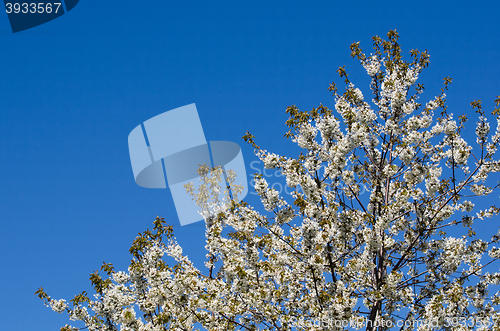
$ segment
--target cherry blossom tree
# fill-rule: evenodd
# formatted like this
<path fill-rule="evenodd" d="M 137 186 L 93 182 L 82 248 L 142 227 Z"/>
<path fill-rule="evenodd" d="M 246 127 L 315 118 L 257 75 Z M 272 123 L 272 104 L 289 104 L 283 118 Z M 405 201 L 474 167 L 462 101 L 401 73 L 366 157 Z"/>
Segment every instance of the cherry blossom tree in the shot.
<path fill-rule="evenodd" d="M 130 249 L 133 259 L 127 271 L 115 271 L 111 264 L 103 263 L 104 277 L 96 272 L 89 277 L 96 294 L 79 293 L 69 302 L 53 299 L 41 288 L 35 293 L 54 311 L 63 312 L 89 330 L 191 330 L 196 328 L 212 330 L 346 330 L 350 329 L 381 330 L 500 330 L 500 292 L 494 292 L 500 281 L 498 269 L 500 231 L 494 229 L 492 237 L 480 239 L 473 229 L 476 221 L 486 222 L 500 211 L 494 206 L 477 210 L 473 202 L 485 204 L 483 197 L 490 195 L 497 186 L 491 184 L 490 173 L 500 171 L 500 162 L 495 155 L 500 139 L 500 96 L 490 116 L 496 119 L 496 133 L 490 133 L 490 125 L 480 100 L 470 103 L 476 114 L 475 142 L 467 142 L 463 137 L 468 124 L 466 115 L 455 117 L 447 110 L 445 94 L 452 80 L 446 77 L 440 95 L 423 103 L 418 103 L 425 86 L 416 82 L 420 72 L 430 64 L 428 52 L 410 51 L 408 60 L 404 60 L 397 31 L 389 31 L 387 40 L 373 36 L 373 54 L 365 55 L 358 42 L 351 45 L 351 56 L 359 60 L 371 79 L 371 100 L 366 100 L 361 90 L 351 82 L 344 66 L 337 69 L 346 89 L 342 94 L 333 82 L 329 88 L 335 100 L 335 110 L 322 106 L 304 112 L 293 106 L 287 108 L 289 132 L 285 135 L 304 150 L 297 158 L 277 155 L 259 147 L 249 132 L 243 138 L 253 146 L 266 168 L 279 170 L 293 190 L 292 199 L 284 199 L 261 175 L 255 177 L 255 188 L 263 205 L 260 211 L 238 200 L 232 176 L 228 176 L 232 194 L 225 201 L 219 200 L 222 170 L 202 168 L 200 190 L 195 191 L 193 185 L 185 187 L 202 208 L 206 226 L 206 272 L 193 264 L 183 253 L 169 225 L 157 216 L 153 229 L 138 235 Z M 67 325 L 60 330 L 79 330 Z M 366 194 L 361 194 L 361 186 L 366 187 Z"/>

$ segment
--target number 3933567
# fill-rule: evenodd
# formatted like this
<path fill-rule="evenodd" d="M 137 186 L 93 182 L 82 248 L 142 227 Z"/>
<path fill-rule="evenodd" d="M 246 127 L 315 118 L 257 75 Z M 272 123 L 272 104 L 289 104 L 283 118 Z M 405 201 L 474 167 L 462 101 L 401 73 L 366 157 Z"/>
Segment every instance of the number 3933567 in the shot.
<path fill-rule="evenodd" d="M 25 1 L 17 2 L 4 0 L 5 7 L 13 32 L 18 32 L 43 24 L 56 18 L 63 15 L 75 7 L 79 0 L 55 0 L 58 2 L 50 1 L 24 2 Z"/>

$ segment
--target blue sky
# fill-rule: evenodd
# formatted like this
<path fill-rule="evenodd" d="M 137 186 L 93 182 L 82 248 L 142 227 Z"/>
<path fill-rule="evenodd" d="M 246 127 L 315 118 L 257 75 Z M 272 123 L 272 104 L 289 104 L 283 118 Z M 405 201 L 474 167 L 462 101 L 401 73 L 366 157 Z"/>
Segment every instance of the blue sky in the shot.
<path fill-rule="evenodd" d="M 88 276 L 104 262 L 111 262 L 119 269 L 125 269 L 130 259 L 128 249 L 136 235 L 150 226 L 158 214 L 174 225 L 179 225 L 169 190 L 142 189 L 135 184 L 128 154 L 127 137 L 131 130 L 143 121 L 168 110 L 196 102 L 207 140 L 237 141 L 242 148 L 246 164 L 256 160 L 251 147 L 244 144 L 241 138 L 247 130 L 257 137 L 257 143 L 268 150 L 283 154 L 295 153 L 292 143 L 284 138 L 287 106 L 294 104 L 304 110 L 322 104 L 333 108 L 334 100 L 326 89 L 333 80 L 340 82 L 335 71 L 344 64 L 352 81 L 367 92 L 369 79 L 357 62 L 349 57 L 349 45 L 356 40 L 369 53 L 372 35 L 384 36 L 391 29 L 397 29 L 403 49 L 429 49 L 431 63 L 419 80 L 426 85 L 425 101 L 439 94 L 443 77 L 450 76 L 454 79 L 448 95 L 449 110 L 456 115 L 472 114 L 469 102 L 481 98 L 487 110 L 492 110 L 494 97 L 500 94 L 500 30 L 497 17 L 500 7 L 496 0 L 472 5 L 469 1 L 349 1 L 177 1 L 136 2 L 81 1 L 71 12 L 49 23 L 15 34 L 11 32 L 6 13 L 0 16 L 0 38 L 3 42 L 0 57 L 0 282 L 0 314 L 4 330 L 56 330 L 68 322 L 67 316 L 49 311 L 33 293 L 42 285 L 52 297 L 70 299 L 82 290 L 90 290 Z M 199 225 L 175 226 L 175 232 L 186 253 L 202 267 L 204 228 Z"/>

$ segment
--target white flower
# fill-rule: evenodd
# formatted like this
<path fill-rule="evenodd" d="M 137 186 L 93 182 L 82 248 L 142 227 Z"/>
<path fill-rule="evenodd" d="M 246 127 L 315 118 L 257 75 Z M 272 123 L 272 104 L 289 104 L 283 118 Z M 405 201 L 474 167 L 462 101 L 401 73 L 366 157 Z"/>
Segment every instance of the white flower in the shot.
<path fill-rule="evenodd" d="M 121 271 L 120 271 L 115 273 L 114 272 L 113 277 L 114 281 L 119 284 L 123 284 L 129 281 L 130 279 L 128 275 L 125 272 Z"/>
<path fill-rule="evenodd" d="M 70 314 L 70 319 L 74 321 L 77 320 L 84 320 L 88 318 L 89 316 L 89 314 L 86 307 L 79 306 L 75 306 L 71 315 Z"/>
<path fill-rule="evenodd" d="M 279 161 L 280 159 L 278 155 L 274 153 L 267 153 L 263 160 L 265 168 L 268 169 L 272 169 L 276 168 L 279 164 Z"/>
<path fill-rule="evenodd" d="M 376 55 L 373 55 L 370 59 L 370 60 L 363 63 L 363 65 L 367 72 L 369 76 L 373 77 L 377 75 L 380 71 L 381 64 L 379 60 Z"/>
<path fill-rule="evenodd" d="M 477 184 L 473 184 L 471 187 L 471 191 L 475 194 L 479 196 L 483 195 L 487 195 L 491 193 L 492 191 L 492 189 L 483 185 Z"/>
<path fill-rule="evenodd" d="M 485 121 L 485 118 L 481 117 L 480 121 L 477 124 L 476 130 L 476 134 L 479 138 L 483 138 L 488 134 L 490 130 L 490 126 L 488 122 Z"/>
<path fill-rule="evenodd" d="M 435 100 L 432 100 L 428 102 L 426 106 L 427 109 L 431 110 L 431 111 L 436 109 L 439 105 L 438 104 Z"/>
<path fill-rule="evenodd" d="M 179 261 L 182 260 L 183 260 L 182 252 L 183 252 L 182 248 L 179 244 L 175 243 L 171 243 L 173 244 L 168 245 L 166 249 L 166 253 L 170 256 L 174 258 Z"/>
<path fill-rule="evenodd" d="M 59 299 L 61 300 L 51 300 L 50 302 L 50 306 L 52 309 L 53 310 L 59 313 L 63 312 L 68 306 L 65 300 L 63 299 Z"/>
<path fill-rule="evenodd" d="M 416 103 L 413 101 L 409 101 L 404 103 L 402 108 L 404 113 L 409 114 L 411 114 L 416 108 Z"/>
<path fill-rule="evenodd" d="M 462 201 L 461 207 L 462 211 L 464 211 L 471 212 L 473 210 L 474 204 L 470 201 L 464 201 L 463 203 Z"/>
<path fill-rule="evenodd" d="M 431 131 L 432 134 L 435 135 L 439 134 L 443 132 L 444 128 L 441 124 L 438 123 L 434 125 Z"/>
<path fill-rule="evenodd" d="M 443 130 L 445 134 L 450 135 L 456 133 L 457 129 L 457 126 L 455 121 L 451 120 L 449 122 L 448 120 L 444 126 Z"/>
<path fill-rule="evenodd" d="M 306 123 L 301 125 L 299 132 L 297 136 L 293 141 L 297 142 L 298 145 L 303 148 L 309 149 L 313 149 L 315 145 L 315 141 L 314 140 L 316 136 L 318 130 L 309 123 Z"/>
<path fill-rule="evenodd" d="M 339 121 L 332 116 L 327 116 L 329 117 L 323 117 L 319 122 L 317 125 L 324 143 L 328 140 L 332 139 L 336 139 L 337 140 L 342 137 L 342 134 L 340 130 L 340 125 Z"/>
<path fill-rule="evenodd" d="M 488 255 L 492 258 L 500 258 L 500 248 L 494 247 L 488 252 Z"/>
<path fill-rule="evenodd" d="M 384 173 L 387 177 L 391 177 L 397 173 L 398 169 L 398 167 L 397 166 L 393 164 L 394 165 L 387 165 L 385 166 L 383 171 Z"/>
<path fill-rule="evenodd" d="M 402 148 L 398 148 L 397 152 L 396 153 L 399 157 L 406 165 L 410 164 L 410 163 L 414 156 L 414 151 L 412 147 L 410 146 L 409 146 Z"/>
<path fill-rule="evenodd" d="M 433 167 L 429 169 L 429 176 L 425 181 L 427 191 L 429 195 L 429 196 L 433 196 L 438 190 L 440 185 L 440 182 L 439 177 L 441 176 L 442 168 Z"/>
<path fill-rule="evenodd" d="M 358 88 L 356 88 L 353 90 L 355 98 L 358 101 L 363 101 L 364 98 L 362 93 L 360 89 Z"/>
<path fill-rule="evenodd" d="M 130 307 L 129 307 L 125 309 L 121 312 L 121 314 L 120 319 L 122 323 L 131 325 L 136 319 L 136 315 L 134 309 Z"/>

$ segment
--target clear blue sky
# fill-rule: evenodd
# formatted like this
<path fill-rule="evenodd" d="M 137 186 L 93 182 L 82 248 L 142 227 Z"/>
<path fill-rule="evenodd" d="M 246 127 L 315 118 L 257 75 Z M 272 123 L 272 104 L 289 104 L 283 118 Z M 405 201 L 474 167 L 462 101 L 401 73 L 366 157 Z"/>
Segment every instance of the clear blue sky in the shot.
<path fill-rule="evenodd" d="M 247 166 L 256 159 L 251 148 L 240 139 L 248 129 L 263 148 L 283 154 L 295 153 L 291 142 L 284 139 L 287 106 L 295 104 L 302 109 L 310 109 L 322 103 L 333 108 L 333 100 L 327 88 L 333 80 L 340 82 L 335 70 L 344 64 L 353 81 L 367 92 L 368 77 L 356 61 L 350 58 L 349 44 L 357 40 L 369 52 L 372 35 L 385 36 L 388 30 L 397 29 L 403 49 L 429 49 L 431 64 L 423 73 L 420 81 L 426 84 L 425 101 L 439 93 L 443 76 L 451 76 L 454 80 L 448 95 L 449 110 L 456 115 L 470 112 L 469 102 L 482 98 L 487 110 L 491 110 L 496 95 L 500 95 L 500 29 L 498 23 L 499 1 L 483 1 L 473 5 L 468 1 L 172 1 L 139 2 L 135 1 L 83 1 L 69 13 L 49 23 L 15 34 L 11 32 L 6 14 L 0 14 L 0 36 L 2 43 L 0 58 L 0 311 L 2 330 L 57 330 L 69 321 L 65 315 L 60 315 L 43 306 L 33 293 L 42 285 L 52 297 L 69 299 L 82 290 L 89 290 L 88 274 L 99 268 L 103 261 L 114 263 L 118 269 L 125 269 L 130 259 L 128 249 L 136 234 L 151 226 L 156 214 L 175 225 L 178 221 L 169 191 L 140 188 L 135 184 L 128 154 L 127 138 L 130 131 L 141 122 L 170 109 L 196 102 L 207 140 L 237 141 L 242 147 Z M 204 230 L 200 224 L 174 228 L 186 253 L 202 267 Z"/>

